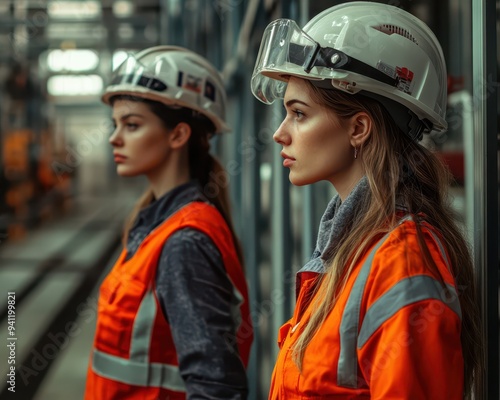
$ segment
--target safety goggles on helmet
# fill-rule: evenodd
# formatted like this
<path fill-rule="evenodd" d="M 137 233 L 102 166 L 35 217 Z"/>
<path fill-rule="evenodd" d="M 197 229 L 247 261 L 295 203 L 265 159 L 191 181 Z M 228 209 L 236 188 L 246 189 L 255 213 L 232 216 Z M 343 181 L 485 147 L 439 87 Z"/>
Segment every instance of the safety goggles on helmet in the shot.
<path fill-rule="evenodd" d="M 202 57 L 195 53 L 183 48 L 174 46 L 157 46 L 143 51 L 136 55 L 129 55 L 114 73 L 110 84 L 106 89 L 102 97 L 103 102 L 109 104 L 112 97 L 120 95 L 128 95 L 161 102 L 171 107 L 181 107 L 191 109 L 194 116 L 201 114 L 209 119 L 214 124 L 216 133 L 226 132 L 230 130 L 225 121 L 225 110 L 226 96 L 221 77 L 212 65 Z"/>
<path fill-rule="evenodd" d="M 165 92 L 168 88 L 166 84 L 154 76 L 154 71 L 148 71 L 148 68 L 142 64 L 133 56 L 128 56 L 126 60 L 122 63 L 116 72 L 111 82 L 111 85 L 132 85 L 160 92 Z"/>
<path fill-rule="evenodd" d="M 267 27 L 264 33 L 251 81 L 252 94 L 267 105 L 284 96 L 288 79 L 293 76 L 309 80 L 316 86 L 328 89 L 338 89 L 351 94 L 357 93 L 376 99 L 385 107 L 402 131 L 417 139 L 422 138 L 422 132 L 433 130 L 442 131 L 447 129 L 446 114 L 446 67 L 443 54 L 439 43 L 429 27 L 409 13 L 396 7 L 380 3 L 356 1 L 337 5 L 325 10 L 313 18 L 301 30 L 294 21 L 283 19 L 276 20 Z"/>
<path fill-rule="evenodd" d="M 398 80 L 354 58 L 339 50 L 329 47 L 322 47 L 298 27 L 294 20 L 280 19 L 269 24 L 264 33 L 260 50 L 258 55 L 251 82 L 252 94 L 266 104 L 271 104 L 277 99 L 283 98 L 286 87 L 286 82 L 289 76 L 302 76 L 307 73 L 307 79 L 314 80 L 321 80 L 339 78 L 338 69 L 357 73 L 396 87 L 398 84 Z M 331 82 L 327 81 L 325 87 L 331 87 Z"/>

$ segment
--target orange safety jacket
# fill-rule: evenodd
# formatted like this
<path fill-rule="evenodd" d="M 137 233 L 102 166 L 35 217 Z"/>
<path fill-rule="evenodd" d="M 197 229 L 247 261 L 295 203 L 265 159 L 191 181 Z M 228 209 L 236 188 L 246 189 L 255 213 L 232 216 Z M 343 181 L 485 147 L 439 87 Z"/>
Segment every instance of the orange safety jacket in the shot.
<path fill-rule="evenodd" d="M 249 309 L 248 293 L 245 277 L 234 247 L 230 230 L 220 213 L 211 205 L 200 202 L 192 202 L 182 208 L 161 224 L 144 239 L 137 251 L 129 260 L 125 261 L 126 250 L 123 251 L 112 270 L 102 283 L 99 296 L 97 324 L 93 351 L 89 365 L 85 396 L 86 400 L 110 400 L 127 399 L 131 400 L 162 399 L 177 400 L 186 398 L 185 385 L 179 370 L 177 355 L 169 325 L 164 316 L 155 293 L 155 279 L 158 262 L 165 241 L 177 230 L 188 227 L 199 230 L 209 236 L 219 250 L 227 273 L 234 286 L 235 294 L 241 301 L 239 305 L 241 320 L 236 336 L 227 340 L 236 340 L 242 361 L 247 367 L 253 335 Z"/>
<path fill-rule="evenodd" d="M 425 241 L 440 272 L 435 273 L 425 266 L 417 239 L 416 225 L 408 215 L 395 229 L 373 245 L 352 271 L 345 287 L 339 294 L 333 308 L 305 350 L 301 373 L 293 360 L 293 348 L 314 306 L 318 273 L 304 272 L 298 278 L 300 290 L 294 316 L 280 328 L 278 342 L 280 350 L 273 374 L 269 399 L 364 399 L 461 400 L 463 391 L 463 372 L 464 366 L 460 336 L 461 332 L 461 311 L 453 276 L 450 270 L 447 254 L 436 233 L 427 223 L 422 224 Z"/>

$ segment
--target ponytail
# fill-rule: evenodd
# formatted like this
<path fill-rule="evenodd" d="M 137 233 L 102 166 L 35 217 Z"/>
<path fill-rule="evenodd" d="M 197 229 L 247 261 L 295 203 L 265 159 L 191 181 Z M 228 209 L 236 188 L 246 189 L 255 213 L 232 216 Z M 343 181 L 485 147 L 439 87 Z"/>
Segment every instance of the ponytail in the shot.
<path fill-rule="evenodd" d="M 229 180 L 228 175 L 221 163 L 214 157 L 210 156 L 212 163 L 212 167 L 209 176 L 209 180 L 206 187 L 204 190 L 205 195 L 210 198 L 210 199 L 219 211 L 225 220 L 231 232 L 235 248 L 241 265 L 244 267 L 244 262 L 242 248 L 234 230 L 234 228 L 231 216 L 231 210 L 228 189 Z M 218 188 L 215 197 L 209 197 L 207 187 Z"/>
<path fill-rule="evenodd" d="M 230 230 L 240 263 L 243 267 L 243 258 L 241 246 L 235 233 L 232 221 L 230 203 L 228 190 L 229 182 L 229 178 L 227 173 L 219 161 L 209 153 L 210 147 L 209 139 L 211 134 L 206 132 L 207 123 L 211 123 L 208 119 L 202 124 L 190 124 L 192 131 L 191 137 L 189 143 L 189 163 L 191 178 L 198 181 L 202 189 L 203 194 L 211 201 L 223 217 Z"/>

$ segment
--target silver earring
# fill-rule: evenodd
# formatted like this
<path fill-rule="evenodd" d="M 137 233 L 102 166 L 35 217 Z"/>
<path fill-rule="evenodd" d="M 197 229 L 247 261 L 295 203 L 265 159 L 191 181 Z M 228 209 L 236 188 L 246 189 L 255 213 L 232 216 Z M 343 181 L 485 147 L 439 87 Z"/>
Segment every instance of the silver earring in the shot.
<path fill-rule="evenodd" d="M 354 149 L 354 159 L 357 159 L 358 153 L 358 149 L 356 146 Z"/>

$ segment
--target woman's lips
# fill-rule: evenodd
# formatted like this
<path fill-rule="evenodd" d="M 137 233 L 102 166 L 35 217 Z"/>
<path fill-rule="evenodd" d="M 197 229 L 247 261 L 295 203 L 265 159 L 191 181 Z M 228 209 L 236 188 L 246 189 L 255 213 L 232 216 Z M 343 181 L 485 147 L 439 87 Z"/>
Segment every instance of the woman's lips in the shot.
<path fill-rule="evenodd" d="M 287 155 L 286 153 L 282 152 L 281 151 L 281 155 L 284 159 L 283 164 L 284 167 L 290 167 L 296 160 L 293 158 Z"/>
<path fill-rule="evenodd" d="M 124 156 L 119 154 L 114 154 L 114 159 L 115 163 L 122 163 L 128 158 Z"/>

